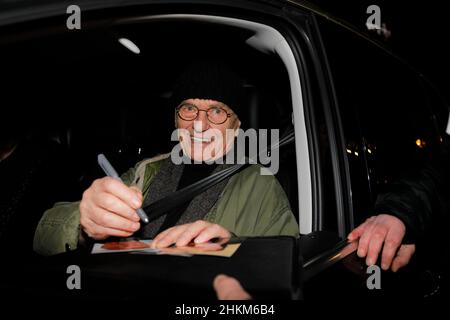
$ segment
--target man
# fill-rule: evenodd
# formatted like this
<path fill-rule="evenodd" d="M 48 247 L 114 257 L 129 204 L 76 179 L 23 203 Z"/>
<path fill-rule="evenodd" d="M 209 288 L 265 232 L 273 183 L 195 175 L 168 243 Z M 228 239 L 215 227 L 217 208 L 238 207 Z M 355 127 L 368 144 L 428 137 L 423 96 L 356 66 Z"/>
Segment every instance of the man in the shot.
<path fill-rule="evenodd" d="M 145 206 L 203 178 L 226 168 L 227 164 L 208 164 L 225 156 L 232 149 L 235 137 L 241 124 L 239 113 L 244 110 L 242 86 L 238 76 L 221 63 L 213 62 L 192 64 L 178 79 L 171 99 L 175 108 L 175 125 L 179 130 L 179 140 L 184 156 L 201 164 L 174 164 L 169 154 L 142 161 L 122 176 L 123 183 L 108 177 L 96 180 L 84 193 L 81 201 L 74 203 L 59 203 L 45 212 L 36 230 L 33 249 L 44 256 L 64 252 L 66 247 L 75 248 L 87 239 L 102 240 L 112 236 L 119 237 L 137 236 L 154 239 L 153 246 L 160 248 L 174 244 L 182 246 L 194 241 L 199 243 L 218 237 L 283 235 L 298 236 L 299 230 L 298 225 L 290 209 L 288 200 L 283 190 L 273 175 L 260 175 L 260 166 L 253 165 L 195 197 L 190 203 L 180 205 L 167 214 L 144 226 L 140 225 L 135 209 Z"/>
<path fill-rule="evenodd" d="M 349 241 L 358 241 L 358 256 L 366 258 L 366 264 L 371 265 L 375 264 L 381 252 L 381 265 L 384 270 L 391 268 L 395 273 L 399 268 L 407 265 L 415 252 L 416 247 L 415 243 L 422 241 L 428 236 L 434 225 L 442 223 L 447 227 L 450 216 L 450 111 L 447 126 L 443 139 L 442 152 L 431 161 L 413 178 L 401 180 L 395 183 L 394 189 L 378 196 L 374 210 L 381 214 L 370 217 L 347 236 Z M 216 276 L 213 282 L 213 287 L 219 300 L 247 300 L 252 299 L 251 295 L 245 290 L 237 279 L 226 275 L 221 274 Z"/>
<path fill-rule="evenodd" d="M 207 62 L 191 65 L 178 79 L 172 98 L 175 108 L 175 126 L 180 129 L 179 137 L 184 156 L 201 163 L 189 165 L 175 165 L 167 155 L 145 160 L 139 163 L 121 177 L 125 184 L 108 177 L 96 180 L 83 194 L 81 202 L 71 203 L 59 203 L 45 212 L 36 230 L 33 249 L 40 254 L 48 255 L 64 252 L 67 247 L 74 248 L 88 239 L 102 240 L 112 236 L 119 237 L 139 236 L 146 238 L 154 238 L 153 247 L 161 248 L 175 244 L 182 247 L 192 241 L 199 243 L 218 237 L 241 236 L 298 235 L 299 229 L 284 192 L 275 177 L 259 175 L 259 166 L 253 165 L 225 181 L 197 196 L 189 203 L 180 206 L 142 228 L 135 210 L 222 169 L 228 165 L 214 165 L 206 164 L 225 156 L 231 150 L 237 130 L 241 124 L 239 113 L 244 109 L 242 101 L 242 86 L 237 75 L 220 63 Z M 384 244 L 382 267 L 396 270 L 407 263 L 414 251 L 414 246 L 401 245 L 406 225 L 394 215 L 381 215 L 370 219 L 352 232 L 349 236 L 350 241 L 360 239 L 358 255 L 367 257 L 367 264 L 374 264 Z M 398 249 L 399 256 L 395 257 Z"/>
<path fill-rule="evenodd" d="M 408 263 L 416 250 L 416 244 L 431 238 L 433 229 L 441 224 L 447 226 L 450 210 L 450 113 L 446 131 L 443 135 L 442 151 L 435 159 L 431 159 L 428 163 L 416 176 L 396 182 L 389 191 L 378 196 L 375 206 L 375 211 L 380 215 L 371 217 L 349 234 L 348 239 L 352 241 L 359 240 L 358 249 L 358 255 L 366 258 L 366 263 L 370 265 L 375 264 L 381 252 L 381 267 L 386 270 L 391 268 L 394 272 Z M 434 243 L 432 247 L 437 247 Z"/>

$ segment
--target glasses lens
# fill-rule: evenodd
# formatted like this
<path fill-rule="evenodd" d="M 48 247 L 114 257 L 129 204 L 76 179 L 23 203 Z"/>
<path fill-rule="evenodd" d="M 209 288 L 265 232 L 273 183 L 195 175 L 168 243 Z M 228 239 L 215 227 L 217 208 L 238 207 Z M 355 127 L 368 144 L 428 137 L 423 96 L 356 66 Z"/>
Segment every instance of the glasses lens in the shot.
<path fill-rule="evenodd" d="M 181 118 L 185 120 L 193 120 L 197 118 L 198 110 L 196 106 L 189 104 L 184 104 L 180 106 L 178 110 L 178 113 Z"/>
<path fill-rule="evenodd" d="M 219 107 L 213 107 L 209 109 L 207 114 L 210 121 L 216 124 L 220 124 L 226 121 L 227 117 L 228 117 L 227 112 L 223 109 Z"/>

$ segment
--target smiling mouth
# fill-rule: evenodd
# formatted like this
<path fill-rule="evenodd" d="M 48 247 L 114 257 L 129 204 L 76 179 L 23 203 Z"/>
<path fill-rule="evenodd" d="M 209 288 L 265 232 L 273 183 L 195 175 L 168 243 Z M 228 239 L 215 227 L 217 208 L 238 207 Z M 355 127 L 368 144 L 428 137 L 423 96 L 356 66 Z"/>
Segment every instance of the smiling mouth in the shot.
<path fill-rule="evenodd" d="M 207 139 L 209 138 L 203 138 L 192 136 L 191 137 L 191 141 L 196 142 L 205 143 L 209 143 L 213 141 L 213 139 L 211 138 Z"/>

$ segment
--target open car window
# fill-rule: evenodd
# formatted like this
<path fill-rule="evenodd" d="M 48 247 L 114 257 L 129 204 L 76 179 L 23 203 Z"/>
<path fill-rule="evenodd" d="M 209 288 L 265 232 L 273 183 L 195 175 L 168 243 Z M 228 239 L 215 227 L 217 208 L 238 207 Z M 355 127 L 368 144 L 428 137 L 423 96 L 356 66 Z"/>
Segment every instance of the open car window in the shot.
<path fill-rule="evenodd" d="M 12 79 L 3 90 L 6 109 L 5 117 L 10 118 L 9 132 L 13 134 L 13 128 L 23 128 L 26 132 L 25 139 L 36 146 L 36 140 L 48 141 L 54 153 L 50 156 L 59 166 L 47 166 L 43 175 L 49 177 L 33 187 L 41 191 L 51 190 L 50 186 L 58 185 L 58 192 L 46 191 L 47 197 L 44 207 L 60 201 L 77 201 L 93 180 L 104 175 L 96 163 L 96 154 L 105 153 L 120 174 L 143 159 L 168 152 L 175 146 L 170 136 L 174 128 L 174 108 L 170 104 L 171 92 L 175 78 L 190 61 L 197 59 L 221 58 L 232 64 L 244 78 L 248 112 L 242 115 L 243 129 L 261 129 L 278 130 L 280 136 L 295 127 L 296 142 L 280 153 L 279 169 L 276 175 L 290 202 L 291 208 L 300 226 L 300 233 L 311 232 L 311 195 L 309 179 L 309 164 L 303 113 L 303 105 L 297 65 L 288 45 L 281 34 L 270 26 L 249 21 L 216 16 L 198 15 L 156 15 L 90 24 L 79 32 L 47 28 L 15 38 L 9 37 L 3 39 L 1 52 L 5 75 Z M 33 219 L 34 227 L 43 211 L 41 206 Z M 299 176 L 305 183 L 298 184 Z"/>

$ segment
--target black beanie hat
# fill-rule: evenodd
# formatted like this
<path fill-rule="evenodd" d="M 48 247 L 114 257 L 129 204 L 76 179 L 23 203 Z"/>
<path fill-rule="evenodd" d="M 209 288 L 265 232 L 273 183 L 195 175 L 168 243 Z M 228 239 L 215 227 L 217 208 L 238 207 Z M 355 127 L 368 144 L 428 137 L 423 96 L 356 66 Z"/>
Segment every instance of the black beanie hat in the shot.
<path fill-rule="evenodd" d="M 242 119 L 245 108 L 244 103 L 244 91 L 242 81 L 238 75 L 229 68 L 226 64 L 221 61 L 211 60 L 193 62 L 182 73 L 176 81 L 171 99 L 171 105 L 175 108 L 183 101 L 189 99 L 206 99 L 215 100 L 223 103 L 232 109 L 235 114 Z"/>

